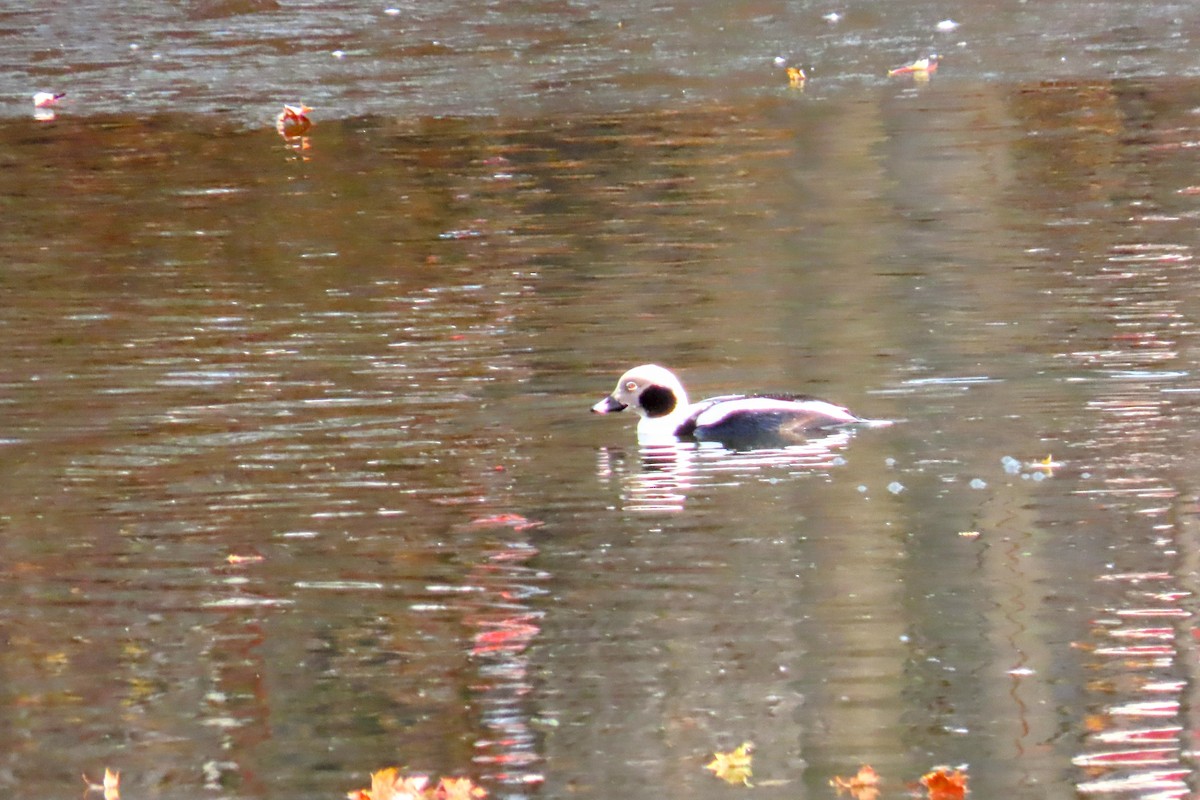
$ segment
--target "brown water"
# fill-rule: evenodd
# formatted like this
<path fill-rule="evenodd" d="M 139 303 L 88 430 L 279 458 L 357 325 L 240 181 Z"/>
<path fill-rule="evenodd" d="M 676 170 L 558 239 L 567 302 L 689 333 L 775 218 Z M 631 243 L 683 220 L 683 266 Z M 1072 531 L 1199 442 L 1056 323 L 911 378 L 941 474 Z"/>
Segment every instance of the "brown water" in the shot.
<path fill-rule="evenodd" d="M 123 797 L 331 798 L 368 784 L 368 772 L 387 765 L 474 778 L 500 797 L 729 796 L 703 766 L 712 752 L 753 740 L 758 798 L 832 797 L 829 778 L 874 764 L 893 798 L 935 764 L 967 765 L 975 797 L 1186 796 L 1193 785 L 1198 416 L 1197 348 L 1200 85 L 1192 46 L 1200 20 L 1190 6 L 995 7 L 948 36 L 931 31 L 945 11 L 920 4 L 881 4 L 827 24 L 822 8 L 773 3 L 703 7 L 565 4 L 372 8 L 195 4 L 188 13 L 144 3 L 121 17 L 79 2 L 48 13 L 6 11 L 9 94 L 67 88 L 57 120 L 37 121 L 14 99 L 0 122 L 0 679 L 0 788 L 15 796 L 72 797 L 108 766 L 122 770 Z M 778 453 L 636 448 L 632 419 L 587 414 L 625 368 L 650 359 L 678 368 L 696 397 L 741 389 L 807 390 L 897 424 Z M 284 143 L 268 125 L 281 98 L 319 106 L 306 143 Z M 882 79 L 881 70 L 933 46 L 952 54 L 929 83 Z M 779 53 L 815 65 L 809 86 L 792 90 L 770 60 Z"/>

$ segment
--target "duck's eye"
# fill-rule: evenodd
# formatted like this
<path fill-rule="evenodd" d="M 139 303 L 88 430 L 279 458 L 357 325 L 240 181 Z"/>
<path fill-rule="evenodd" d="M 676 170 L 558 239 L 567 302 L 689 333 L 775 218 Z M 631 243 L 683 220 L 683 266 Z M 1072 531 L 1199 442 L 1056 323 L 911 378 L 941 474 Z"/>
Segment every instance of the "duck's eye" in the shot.
<path fill-rule="evenodd" d="M 626 382 L 625 387 L 626 391 L 633 392 L 637 389 L 638 385 L 637 385 L 636 381 L 631 380 Z"/>

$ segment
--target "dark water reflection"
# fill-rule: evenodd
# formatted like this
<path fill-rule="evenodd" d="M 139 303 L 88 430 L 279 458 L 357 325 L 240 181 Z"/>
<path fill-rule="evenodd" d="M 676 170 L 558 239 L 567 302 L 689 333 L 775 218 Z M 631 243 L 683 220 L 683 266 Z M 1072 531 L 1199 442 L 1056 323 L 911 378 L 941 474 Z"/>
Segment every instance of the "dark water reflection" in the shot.
<path fill-rule="evenodd" d="M 1196 398 L 1195 155 L 1200 84 L 1163 80 L 1075 83 L 890 85 L 821 98 L 799 93 L 656 112 L 425 119 L 401 124 L 375 114 L 322 123 L 306 149 L 284 145 L 273 132 L 202 124 L 187 115 L 63 117 L 48 126 L 20 118 L 1 125 L 0 337 L 3 690 L 3 786 L 57 797 L 106 765 L 122 768 L 128 797 L 335 797 L 367 782 L 367 771 L 393 763 L 436 774 L 469 774 L 504 796 L 727 795 L 700 765 L 709 752 L 755 740 L 757 795 L 828 797 L 827 779 L 869 761 L 897 788 L 937 763 L 968 764 L 978 796 L 1185 795 L 1193 780 L 1187 744 L 1193 734 Z M 594 420 L 586 410 L 624 368 L 650 359 L 677 367 L 698 396 L 739 388 L 810 390 L 897 425 L 778 453 L 638 450 L 629 420 Z"/>

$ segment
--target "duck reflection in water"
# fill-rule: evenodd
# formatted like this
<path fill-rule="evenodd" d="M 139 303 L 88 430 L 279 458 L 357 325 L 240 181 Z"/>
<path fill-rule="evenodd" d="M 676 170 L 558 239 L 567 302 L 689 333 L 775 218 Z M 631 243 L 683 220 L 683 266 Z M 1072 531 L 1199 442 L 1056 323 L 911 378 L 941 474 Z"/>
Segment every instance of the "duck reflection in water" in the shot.
<path fill-rule="evenodd" d="M 804 443 L 776 449 L 764 448 L 731 451 L 718 443 L 681 442 L 639 445 L 640 471 L 626 464 L 627 452 L 620 448 L 601 448 L 598 454 L 597 475 L 603 479 L 620 481 L 623 508 L 635 511 L 671 512 L 684 510 L 689 491 L 706 485 L 733 480 L 776 479 L 781 475 L 794 476 L 823 473 L 844 463 L 843 453 L 853 437 L 849 430 L 807 439 Z"/>

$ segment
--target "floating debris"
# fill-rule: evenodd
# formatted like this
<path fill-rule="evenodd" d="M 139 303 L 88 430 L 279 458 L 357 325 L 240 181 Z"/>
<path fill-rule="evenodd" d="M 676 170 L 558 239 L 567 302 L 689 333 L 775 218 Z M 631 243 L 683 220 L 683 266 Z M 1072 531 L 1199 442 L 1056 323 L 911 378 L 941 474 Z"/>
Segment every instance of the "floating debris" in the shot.
<path fill-rule="evenodd" d="M 98 792 L 103 794 L 104 800 L 120 800 L 120 791 L 119 787 L 120 779 L 120 772 L 106 768 L 102 783 L 97 783 L 90 780 L 86 774 L 82 776 L 86 786 L 85 794 L 93 792 Z"/>
<path fill-rule="evenodd" d="M 863 765 L 854 776 L 847 778 L 836 776 L 828 782 L 834 788 L 839 796 L 845 792 L 850 794 L 856 800 L 874 800 L 879 794 L 880 777 L 876 771 L 868 765 Z"/>
<path fill-rule="evenodd" d="M 937 69 L 940 57 L 936 54 L 932 54 L 906 65 L 888 70 L 888 77 L 910 74 L 918 78 L 924 77 L 925 79 Z"/>
<path fill-rule="evenodd" d="M 59 101 L 66 97 L 66 93 L 37 92 L 32 96 L 33 102 L 35 108 L 49 108 L 58 105 Z"/>
<path fill-rule="evenodd" d="M 283 111 L 276 117 L 276 130 L 285 138 L 297 138 L 302 136 L 313 126 L 307 115 L 313 109 L 303 104 L 295 105 L 284 104 Z"/>

